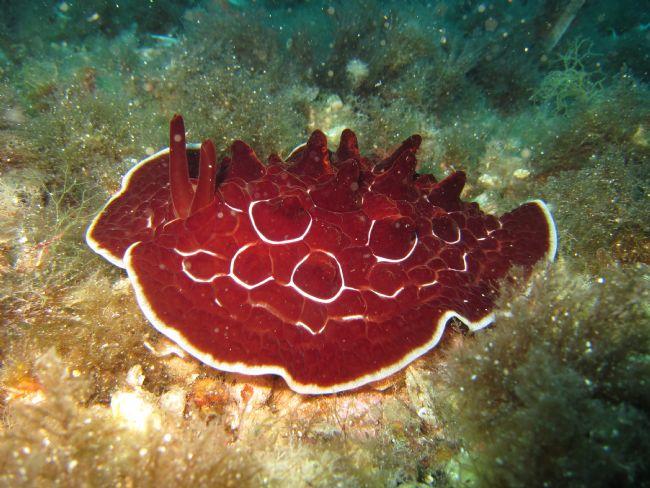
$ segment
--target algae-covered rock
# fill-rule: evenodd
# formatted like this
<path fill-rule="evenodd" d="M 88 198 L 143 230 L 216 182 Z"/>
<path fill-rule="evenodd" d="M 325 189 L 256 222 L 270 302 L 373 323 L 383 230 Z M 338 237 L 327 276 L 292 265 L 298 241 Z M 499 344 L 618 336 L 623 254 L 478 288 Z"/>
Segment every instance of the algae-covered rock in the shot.
<path fill-rule="evenodd" d="M 597 278 L 571 275 L 562 265 L 533 279 L 527 294 L 502 296 L 502 304 L 508 311 L 499 317 L 494 328 L 449 354 L 438 405 L 448 431 L 469 453 L 463 468 L 472 473 L 479 485 L 502 486 L 560 485 L 565 486 L 636 486 L 650 474 L 644 453 L 650 448 L 650 391 L 648 387 L 650 348 L 649 269 L 644 266 L 604 269 Z"/>

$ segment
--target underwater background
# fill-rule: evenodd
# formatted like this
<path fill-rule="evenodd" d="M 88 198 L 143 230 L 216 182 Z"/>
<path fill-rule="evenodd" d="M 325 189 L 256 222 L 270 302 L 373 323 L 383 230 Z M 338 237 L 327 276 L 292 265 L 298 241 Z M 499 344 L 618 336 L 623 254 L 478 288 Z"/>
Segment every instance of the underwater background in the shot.
<path fill-rule="evenodd" d="M 0 486 L 277 486 L 281 487 L 642 486 L 650 484 L 650 107 L 650 10 L 645 2 L 626 0 L 362 1 L 199 0 L 189 1 L 0 1 Z M 168 145 L 168 121 L 175 112 L 186 116 L 189 140 L 212 139 L 221 153 L 235 139 L 246 140 L 259 155 L 286 154 L 318 127 L 334 140 L 346 126 L 358 133 L 362 153 L 384 155 L 412 133 L 423 135 L 418 171 L 442 177 L 457 169 L 469 175 L 463 198 L 479 202 L 485 211 L 500 214 L 531 198 L 542 198 L 550 207 L 558 225 L 559 247 L 555 263 L 537 266 L 525 290 L 512 279 L 501 290 L 495 324 L 472 335 L 459 323 L 451 325 L 442 344 L 382 383 L 335 395 L 305 396 L 293 393 L 279 377 L 249 377 L 216 371 L 185 355 L 149 325 L 138 307 L 126 275 L 89 250 L 83 237 L 89 223 L 136 162 Z"/>

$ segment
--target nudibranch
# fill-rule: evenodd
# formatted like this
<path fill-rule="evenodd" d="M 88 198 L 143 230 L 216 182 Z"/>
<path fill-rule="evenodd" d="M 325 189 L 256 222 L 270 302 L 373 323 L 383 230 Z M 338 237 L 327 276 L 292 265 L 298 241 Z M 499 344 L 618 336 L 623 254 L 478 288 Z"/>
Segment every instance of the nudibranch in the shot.
<path fill-rule="evenodd" d="M 308 394 L 330 393 L 351 389 L 391 375 L 437 345 L 449 320 L 456 317 L 474 331 L 491 324 L 498 283 L 514 265 L 529 268 L 541 259 L 554 259 L 557 237 L 552 216 L 543 201 L 533 200 L 498 218 L 480 211 L 478 204 L 460 200 L 466 174 L 457 171 L 438 182 L 432 175 L 416 173 L 416 152 L 422 140 L 417 134 L 408 138 L 387 158 L 380 160 L 361 156 L 354 132 L 344 129 L 336 152 L 329 151 L 325 135 L 316 129 L 304 145 L 293 151 L 285 161 L 273 154 L 264 166 L 247 143 L 234 141 L 229 155 L 217 164 L 215 148 L 208 139 L 199 146 L 186 144 L 183 119 L 177 114 L 170 123 L 170 147 L 140 162 L 125 175 L 121 187 L 90 225 L 86 237 L 90 247 L 115 265 L 126 269 L 142 311 L 154 327 L 196 358 L 219 370 L 255 375 L 281 375 L 293 391 Z"/>

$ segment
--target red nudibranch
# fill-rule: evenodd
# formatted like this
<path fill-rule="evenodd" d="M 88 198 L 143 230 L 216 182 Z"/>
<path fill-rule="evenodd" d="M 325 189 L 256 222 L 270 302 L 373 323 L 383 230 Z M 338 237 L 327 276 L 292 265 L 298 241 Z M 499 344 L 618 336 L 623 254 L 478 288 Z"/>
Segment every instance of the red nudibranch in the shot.
<path fill-rule="evenodd" d="M 307 394 L 330 393 L 354 388 L 391 375 L 434 347 L 440 340 L 448 321 L 454 316 L 476 331 L 492 322 L 498 283 L 514 265 L 529 268 L 540 259 L 554 259 L 557 239 L 555 225 L 545 204 L 539 200 L 528 202 L 499 218 L 483 213 L 477 204 L 459 199 L 466 175 L 457 171 L 439 182 L 431 175 L 415 173 L 420 136 L 411 136 L 388 158 L 378 161 L 360 155 L 355 134 L 346 128 L 335 153 L 328 150 L 326 136 L 317 130 L 284 161 L 273 154 L 265 166 L 242 140 L 232 143 L 231 156 L 218 163 L 212 142 L 186 146 L 183 119 L 177 114 L 170 123 L 170 147 L 138 163 L 124 178 L 120 191 L 113 196 L 88 228 L 87 241 L 91 248 L 114 264 L 126 269 L 141 309 L 153 326 L 199 360 L 220 370 L 250 374 L 280 374 L 294 391 Z"/>

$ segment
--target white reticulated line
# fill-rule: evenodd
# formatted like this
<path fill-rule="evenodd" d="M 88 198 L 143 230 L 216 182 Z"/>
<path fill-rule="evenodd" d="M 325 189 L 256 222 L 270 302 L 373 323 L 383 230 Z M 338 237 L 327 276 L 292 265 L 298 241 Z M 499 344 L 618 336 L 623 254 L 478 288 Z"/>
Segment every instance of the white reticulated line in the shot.
<path fill-rule="evenodd" d="M 503 227 L 503 226 L 500 220 L 497 220 L 498 226 L 499 224 L 498 228 L 486 231 L 488 236 L 490 235 L 496 230 L 502 229 Z"/>
<path fill-rule="evenodd" d="M 179 218 L 175 218 L 175 219 L 168 221 L 162 224 L 162 229 L 165 230 L 169 227 L 167 226 L 173 225 L 176 221 L 180 220 Z"/>
<path fill-rule="evenodd" d="M 235 261 L 239 254 L 245 250 L 253 245 L 255 245 L 252 242 L 241 247 L 233 256 L 230 262 L 230 268 L 228 276 L 239 285 L 247 289 L 247 290 L 251 290 L 273 280 L 273 276 L 268 276 L 262 280 L 255 284 L 251 285 L 245 282 L 235 275 L 234 266 Z"/>
<path fill-rule="evenodd" d="M 210 277 L 206 279 L 200 278 L 192 274 L 189 268 L 188 269 L 184 260 L 182 262 L 182 270 L 186 276 L 196 283 L 209 283 L 213 281 L 218 277 L 224 275 L 221 273 L 216 273 Z"/>
<path fill-rule="evenodd" d="M 388 295 L 377 291 L 376 290 L 370 289 L 373 293 L 381 297 L 386 298 L 394 298 L 403 291 L 404 287 L 400 287 L 400 288 L 396 290 L 393 294 Z"/>
<path fill-rule="evenodd" d="M 403 261 L 409 258 L 414 251 L 419 241 L 417 234 L 416 237 L 410 249 L 406 255 L 400 258 L 396 259 L 387 258 L 379 256 L 373 254 L 378 262 L 383 262 L 398 263 Z"/>
<path fill-rule="evenodd" d="M 304 329 L 308 331 L 311 335 L 315 335 L 320 334 L 325 330 L 326 326 L 324 324 L 318 331 L 314 332 L 308 325 L 301 321 L 297 321 L 296 323 L 295 321 L 295 325 Z"/>
<path fill-rule="evenodd" d="M 462 269 L 451 268 L 451 267 L 448 269 L 462 272 L 466 272 L 468 268 L 468 266 L 466 258 L 468 254 L 466 251 L 462 256 L 464 264 L 464 268 Z"/>
<path fill-rule="evenodd" d="M 433 281 L 425 283 L 419 286 L 422 287 L 427 287 L 432 286 L 438 283 L 438 281 L 434 279 Z"/>
<path fill-rule="evenodd" d="M 233 211 L 237 213 L 243 213 L 243 210 L 232 206 L 227 203 L 224 200 L 224 204 Z"/>
<path fill-rule="evenodd" d="M 224 275 L 221 273 L 216 273 L 207 279 L 200 278 L 194 275 L 186 263 L 184 258 L 182 261 L 182 270 L 187 277 L 193 281 L 199 283 L 207 283 L 211 282 L 218 277 Z M 200 249 L 190 252 L 183 252 L 174 247 L 173 251 L 177 254 L 183 257 L 188 257 L 195 256 L 202 253 L 215 257 L 219 256 L 218 255 L 210 251 Z"/>
<path fill-rule="evenodd" d="M 252 285 L 245 282 L 238 277 L 232 272 L 227 275 L 239 285 L 247 289 L 247 290 L 251 290 L 256 288 L 274 279 L 271 275 L 262 280 Z"/>
<path fill-rule="evenodd" d="M 370 239 L 373 228 L 376 222 L 376 220 L 372 220 L 371 223 L 368 233 L 368 236 L 366 244 L 368 246 L 370 242 Z"/>
<path fill-rule="evenodd" d="M 219 255 L 211 251 L 200 249 L 189 252 L 185 252 L 180 250 L 176 248 L 173 248 L 173 251 L 179 255 L 185 257 L 189 257 L 197 255 L 201 253 L 202 253 L 215 257 L 219 257 Z"/>
<path fill-rule="evenodd" d="M 321 298 L 311 295 L 300 288 L 294 283 L 294 276 L 299 266 L 307 260 L 310 254 L 308 254 L 299 261 L 294 268 L 291 275 L 290 281 L 287 286 L 291 287 L 304 297 L 316 302 L 327 304 L 334 302 L 342 293 L 345 289 L 349 289 L 345 285 L 342 268 L 337 258 L 332 253 L 325 251 L 319 251 L 334 259 L 337 265 L 339 273 L 342 283 L 339 289 L 335 295 L 326 299 Z"/>
<path fill-rule="evenodd" d="M 455 244 L 461 241 L 461 232 L 459 227 L 457 225 L 456 228 L 458 236 L 456 240 L 452 241 L 447 241 L 444 239 L 436 235 L 432 228 L 432 235 L 437 238 L 444 241 L 445 243 L 450 244 Z"/>
<path fill-rule="evenodd" d="M 248 208 L 248 213 L 250 221 L 255 231 L 260 239 L 264 242 L 268 244 L 275 245 L 280 245 L 298 242 L 304 239 L 310 229 L 312 225 L 313 220 L 310 214 L 308 213 L 310 219 L 309 223 L 303 233 L 299 236 L 295 238 L 277 241 L 269 239 L 263 235 L 256 224 L 255 220 L 253 216 L 252 212 L 254 205 L 260 202 L 265 202 L 271 199 L 267 199 L 265 200 L 259 200 L 251 202 Z"/>
<path fill-rule="evenodd" d="M 365 318 L 364 315 L 346 315 L 348 316 L 344 316 L 340 317 L 340 320 L 343 321 L 350 321 L 354 320 L 363 319 Z"/>

